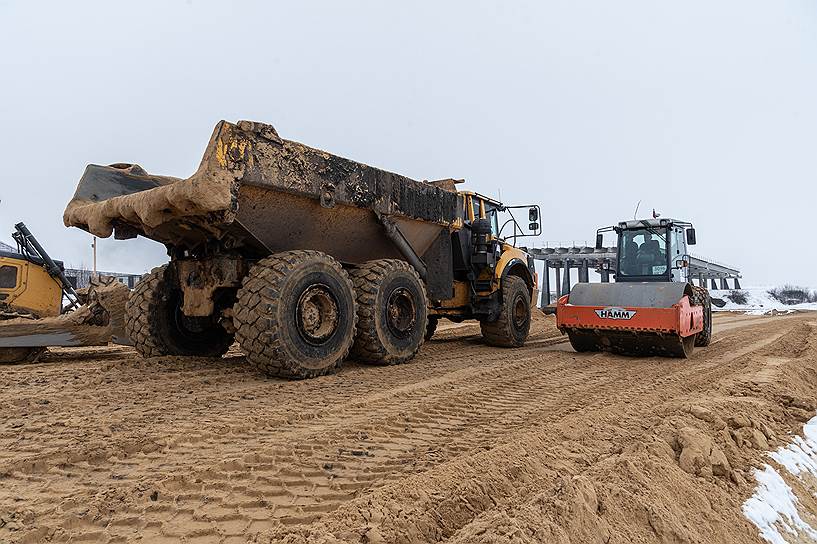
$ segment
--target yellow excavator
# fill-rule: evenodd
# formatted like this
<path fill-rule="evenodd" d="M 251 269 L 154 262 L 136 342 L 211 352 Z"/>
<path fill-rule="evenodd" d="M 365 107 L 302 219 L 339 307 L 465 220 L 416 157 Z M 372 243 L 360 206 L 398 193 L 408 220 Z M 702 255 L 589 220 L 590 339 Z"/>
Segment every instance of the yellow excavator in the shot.
<path fill-rule="evenodd" d="M 0 251 L 0 364 L 36 362 L 49 346 L 69 346 L 102 345 L 109 342 L 128 343 L 124 331 L 124 307 L 129 291 L 127 287 L 112 278 L 95 278 L 87 290 L 78 293 L 65 275 L 63 263 L 52 259 L 24 223 L 18 223 L 12 236 L 17 244 L 17 251 Z"/>

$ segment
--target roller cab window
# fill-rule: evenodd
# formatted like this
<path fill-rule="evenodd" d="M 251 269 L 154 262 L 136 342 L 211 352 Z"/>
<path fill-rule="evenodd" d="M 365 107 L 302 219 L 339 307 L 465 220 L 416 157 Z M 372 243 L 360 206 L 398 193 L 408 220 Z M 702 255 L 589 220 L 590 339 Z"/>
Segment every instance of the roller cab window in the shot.
<path fill-rule="evenodd" d="M 645 228 L 641 229 L 623 230 L 620 235 L 620 268 L 619 273 L 623 276 L 637 276 L 641 277 L 658 276 L 666 276 L 668 269 L 667 238 L 667 229 Z"/>

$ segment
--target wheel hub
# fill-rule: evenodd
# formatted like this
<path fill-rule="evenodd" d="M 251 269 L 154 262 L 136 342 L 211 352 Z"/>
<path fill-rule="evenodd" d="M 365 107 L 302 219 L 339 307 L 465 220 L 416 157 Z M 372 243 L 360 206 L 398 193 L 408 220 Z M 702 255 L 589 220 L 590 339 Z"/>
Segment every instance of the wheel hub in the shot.
<path fill-rule="evenodd" d="M 392 291 L 387 304 L 386 311 L 387 323 L 390 330 L 398 337 L 404 337 L 409 335 L 415 325 L 416 317 L 416 306 L 411 292 L 405 288 L 401 287 Z"/>
<path fill-rule="evenodd" d="M 513 318 L 514 324 L 517 329 L 523 328 L 528 317 L 525 302 L 522 298 L 517 298 L 514 305 L 513 310 Z"/>
<path fill-rule="evenodd" d="M 326 342 L 332 335 L 338 327 L 338 305 L 330 290 L 324 284 L 317 284 L 308 288 L 299 299 L 297 309 L 297 327 L 302 336 L 309 342 L 316 345 Z"/>

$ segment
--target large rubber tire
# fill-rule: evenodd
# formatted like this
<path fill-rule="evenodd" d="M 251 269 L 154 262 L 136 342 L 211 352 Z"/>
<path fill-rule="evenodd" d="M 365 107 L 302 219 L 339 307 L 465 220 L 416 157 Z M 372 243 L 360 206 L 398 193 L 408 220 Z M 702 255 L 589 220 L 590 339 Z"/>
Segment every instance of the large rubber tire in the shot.
<path fill-rule="evenodd" d="M 426 331 L 424 336 L 424 340 L 428 341 L 432 338 L 436 331 L 440 319 L 436 316 L 428 316 L 428 322 L 426 327 Z"/>
<path fill-rule="evenodd" d="M 507 276 L 502 280 L 501 293 L 501 309 L 498 319 L 492 322 L 486 321 L 480 322 L 483 339 L 490 345 L 502 347 L 519 347 L 523 346 L 529 334 L 531 322 L 530 294 L 525 281 L 516 276 Z"/>
<path fill-rule="evenodd" d="M 188 318 L 181 313 L 182 293 L 169 279 L 168 264 L 154 269 L 140 280 L 126 303 L 125 330 L 138 353 L 146 358 L 169 355 L 188 356 L 219 357 L 225 354 L 235 339 L 213 318 Z"/>
<path fill-rule="evenodd" d="M 692 286 L 694 293 L 693 300 L 691 301 L 693 305 L 699 305 L 703 306 L 704 320 L 704 326 L 702 331 L 696 335 L 695 346 L 700 347 L 706 347 L 711 343 L 712 331 L 712 308 L 711 298 L 707 289 L 699 286 Z"/>
<path fill-rule="evenodd" d="M 299 379 L 317 377 L 334 371 L 348 354 L 354 341 L 357 317 L 353 285 L 347 273 L 335 259 L 321 252 L 304 250 L 278 253 L 260 261 L 251 269 L 238 293 L 234 314 L 236 337 L 248 360 L 267 375 Z"/>
<path fill-rule="evenodd" d="M 365 363 L 387 365 L 404 363 L 412 359 L 424 342 L 428 323 L 428 303 L 424 285 L 414 268 L 405 261 L 393 259 L 384 259 L 369 262 L 351 271 L 357 301 L 358 329 L 352 352 L 355 358 Z"/>

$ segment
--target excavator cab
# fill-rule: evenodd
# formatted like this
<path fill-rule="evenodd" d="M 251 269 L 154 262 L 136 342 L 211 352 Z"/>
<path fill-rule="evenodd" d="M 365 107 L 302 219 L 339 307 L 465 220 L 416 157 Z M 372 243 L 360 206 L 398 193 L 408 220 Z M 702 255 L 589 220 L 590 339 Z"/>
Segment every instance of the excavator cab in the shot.
<path fill-rule="evenodd" d="M 128 344 L 124 331 L 124 306 L 129 289 L 112 278 L 93 278 L 91 286 L 85 295 L 86 304 L 81 306 L 79 295 L 65 275 L 63 263 L 51 258 L 24 223 L 18 223 L 12 236 L 17 244 L 17 251 L 0 251 L 0 364 L 35 362 L 49 346 L 103 345 L 112 340 Z"/>
<path fill-rule="evenodd" d="M 687 246 L 695 244 L 695 232 L 691 223 L 667 218 L 626 221 L 597 230 L 596 248 L 603 246 L 603 232 L 614 231 L 618 238 L 615 283 L 580 283 L 558 301 L 556 311 L 558 328 L 568 335 L 575 351 L 609 351 L 626 355 L 660 355 L 690 357 L 695 346 L 708 346 L 711 336 L 711 301 L 705 288 L 689 283 L 689 257 Z"/>
<path fill-rule="evenodd" d="M 59 282 L 48 274 L 41 263 L 21 254 L 9 251 L 0 251 L 0 311 L 5 319 L 16 318 L 30 315 L 41 317 L 46 317 L 59 315 L 61 310 L 62 290 Z"/>

